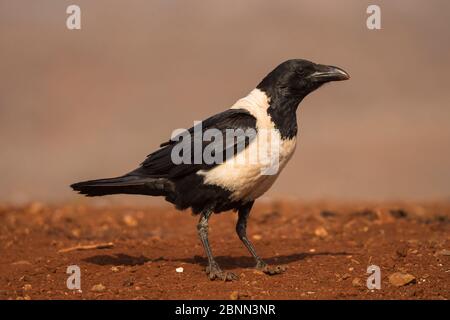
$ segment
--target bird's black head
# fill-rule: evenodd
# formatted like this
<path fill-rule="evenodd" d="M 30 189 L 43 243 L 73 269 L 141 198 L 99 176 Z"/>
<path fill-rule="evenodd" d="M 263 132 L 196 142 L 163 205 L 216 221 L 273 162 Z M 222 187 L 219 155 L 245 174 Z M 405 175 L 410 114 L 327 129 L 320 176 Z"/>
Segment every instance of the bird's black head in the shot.
<path fill-rule="evenodd" d="M 297 104 L 307 95 L 320 87 L 324 84 L 331 81 L 338 81 L 350 79 L 348 73 L 337 67 L 325 65 L 317 64 L 307 60 L 297 59 L 294 59 L 283 62 L 278 66 L 263 79 L 257 87 L 268 95 L 271 100 L 275 98 L 291 98 L 298 101 Z"/>
<path fill-rule="evenodd" d="M 278 66 L 263 79 L 256 88 L 264 92 L 269 100 L 269 107 L 267 111 L 284 138 L 291 138 L 297 134 L 296 110 L 299 104 L 307 95 L 320 87 L 327 82 L 346 80 L 350 78 L 347 72 L 337 67 L 325 65 L 317 64 L 310 61 L 299 59 L 292 59 L 284 62 Z"/>

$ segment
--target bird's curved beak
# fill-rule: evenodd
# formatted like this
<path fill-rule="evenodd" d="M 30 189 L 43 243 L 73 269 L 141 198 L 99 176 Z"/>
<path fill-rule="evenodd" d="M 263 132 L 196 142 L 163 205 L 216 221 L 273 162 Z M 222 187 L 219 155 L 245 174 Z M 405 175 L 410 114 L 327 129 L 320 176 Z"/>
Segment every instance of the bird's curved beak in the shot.
<path fill-rule="evenodd" d="M 314 81 L 319 82 L 339 81 L 346 80 L 350 79 L 350 75 L 347 72 L 340 68 L 333 66 L 321 65 L 317 65 L 316 69 L 317 70 L 306 78 L 308 78 Z"/>

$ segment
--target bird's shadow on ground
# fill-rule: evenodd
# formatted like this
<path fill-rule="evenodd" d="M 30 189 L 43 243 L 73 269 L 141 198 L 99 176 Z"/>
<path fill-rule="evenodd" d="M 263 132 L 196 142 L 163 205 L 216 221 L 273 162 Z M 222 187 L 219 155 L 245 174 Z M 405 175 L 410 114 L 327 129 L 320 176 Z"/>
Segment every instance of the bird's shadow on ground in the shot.
<path fill-rule="evenodd" d="M 284 265 L 303 260 L 309 257 L 318 256 L 325 256 L 329 255 L 333 256 L 346 255 L 350 254 L 346 252 L 317 252 L 315 253 L 296 253 L 287 255 L 283 255 L 271 257 L 266 258 L 262 257 L 263 260 L 270 265 Z M 255 267 L 255 259 L 250 256 L 236 256 L 232 257 L 228 256 L 216 256 L 215 259 L 222 269 L 230 269 L 238 267 L 244 268 Z M 192 258 L 170 259 L 172 261 L 178 261 L 193 264 L 197 264 L 205 267 L 208 265 L 208 261 L 206 257 L 200 256 L 195 256 Z"/>
<path fill-rule="evenodd" d="M 108 255 L 101 255 L 91 256 L 82 260 L 92 264 L 105 266 L 108 265 L 117 266 L 121 265 L 126 266 L 132 266 L 143 265 L 150 261 L 156 261 L 165 260 L 162 258 L 152 260 L 142 255 L 137 257 L 125 254 L 119 253 L 120 254 Z"/>
<path fill-rule="evenodd" d="M 191 264 L 201 265 L 201 266 L 206 267 L 208 263 L 207 257 L 199 256 L 195 256 L 191 258 L 172 258 L 168 259 L 161 257 L 154 259 L 150 259 L 142 255 L 137 257 L 132 256 L 120 253 L 119 254 L 109 255 L 99 255 L 93 256 L 83 259 L 86 262 L 102 266 L 109 265 L 117 266 L 119 265 L 132 266 L 143 265 L 148 262 L 169 261 L 176 261 Z M 283 265 L 303 260 L 309 257 L 318 256 L 333 256 L 348 255 L 351 253 L 343 252 L 316 252 L 314 253 L 297 253 L 293 254 L 276 256 L 263 259 L 266 262 L 271 265 L 275 265 L 279 264 Z M 255 264 L 255 260 L 250 256 L 236 256 L 232 257 L 228 256 L 217 256 L 215 259 L 223 269 L 229 269 L 239 267 L 244 268 L 253 267 Z"/>

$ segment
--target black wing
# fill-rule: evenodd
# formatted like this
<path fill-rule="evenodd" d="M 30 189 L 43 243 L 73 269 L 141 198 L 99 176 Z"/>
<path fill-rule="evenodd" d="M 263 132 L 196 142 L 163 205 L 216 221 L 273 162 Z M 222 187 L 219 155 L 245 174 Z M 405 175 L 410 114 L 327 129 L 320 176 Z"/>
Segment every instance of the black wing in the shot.
<path fill-rule="evenodd" d="M 174 178 L 182 177 L 200 170 L 207 170 L 213 168 L 218 163 L 209 164 L 204 162 L 202 157 L 204 148 L 208 146 L 216 150 L 220 149 L 222 161 L 225 161 L 229 157 L 243 150 L 238 150 L 238 143 L 241 147 L 244 141 L 245 147 L 255 138 L 256 132 L 256 118 L 244 109 L 231 109 L 215 115 L 201 122 L 202 134 L 208 129 L 218 129 L 221 133 L 224 140 L 218 141 L 212 138 L 212 141 L 198 141 L 198 137 L 194 135 L 194 126 L 185 132 L 191 137 L 191 159 L 190 163 L 175 164 L 172 160 L 172 152 L 174 147 L 183 141 L 183 138 L 179 139 L 180 135 L 171 140 L 161 144 L 161 148 L 147 156 L 146 160 L 141 165 L 141 167 L 130 173 L 155 177 Z M 255 129 L 246 132 L 251 134 L 243 135 L 237 139 L 226 139 L 226 129 L 241 129 L 244 131 L 248 129 Z M 193 147 L 194 143 L 199 143 L 203 148 L 197 150 Z M 201 163 L 194 163 L 195 156 L 196 152 L 198 159 L 202 159 Z M 198 152 L 202 152 L 198 158 Z M 234 149 L 230 152 L 230 148 Z M 220 143 L 220 145 L 215 144 Z"/>

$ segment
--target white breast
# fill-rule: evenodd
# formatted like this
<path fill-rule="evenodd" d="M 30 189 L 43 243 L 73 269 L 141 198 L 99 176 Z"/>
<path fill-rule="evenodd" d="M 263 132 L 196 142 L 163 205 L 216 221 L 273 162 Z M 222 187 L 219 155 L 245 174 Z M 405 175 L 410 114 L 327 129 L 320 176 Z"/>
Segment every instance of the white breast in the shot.
<path fill-rule="evenodd" d="M 279 132 L 275 129 L 270 117 L 267 113 L 269 102 L 267 97 L 262 91 L 255 89 L 246 97 L 237 101 L 231 108 L 242 108 L 246 109 L 256 118 L 257 134 L 256 138 L 248 146 L 245 150 L 240 153 L 234 158 L 226 161 L 210 170 L 202 170 L 197 173 L 204 176 L 204 183 L 221 186 L 232 192 L 231 199 L 237 201 L 239 200 L 248 201 L 254 200 L 264 194 L 272 185 L 295 151 L 296 143 L 296 138 L 285 140 L 281 139 Z M 259 156 L 255 160 L 255 155 Z M 270 146 L 279 146 L 274 148 Z"/>

